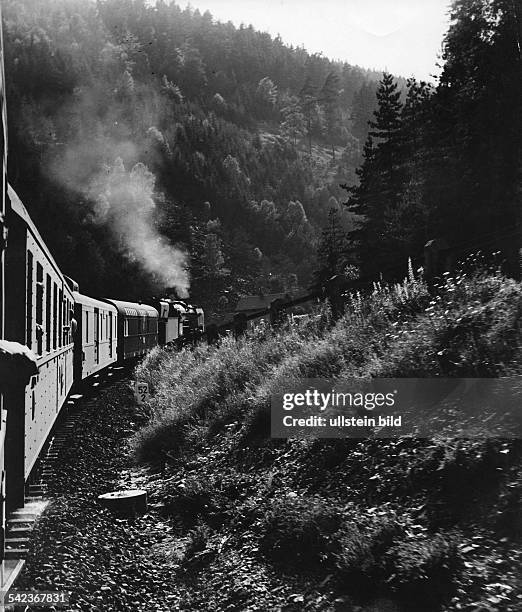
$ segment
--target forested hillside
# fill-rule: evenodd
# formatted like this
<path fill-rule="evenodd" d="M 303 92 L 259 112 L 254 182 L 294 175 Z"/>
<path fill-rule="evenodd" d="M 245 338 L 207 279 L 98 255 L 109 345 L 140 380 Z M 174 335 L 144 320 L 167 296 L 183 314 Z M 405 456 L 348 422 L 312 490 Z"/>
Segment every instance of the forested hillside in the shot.
<path fill-rule="evenodd" d="M 96 3 L 77 0 L 7 0 L 4 10 L 5 66 L 8 89 L 10 180 L 19 192 L 63 269 L 77 279 L 85 292 L 135 298 L 172 286 L 212 309 L 230 310 L 239 292 L 290 290 L 310 283 L 319 236 L 333 206 L 344 230 L 353 229 L 352 216 L 340 203 L 345 197 L 338 184 L 353 181 L 374 106 L 378 74 L 289 47 L 254 28 L 215 23 L 209 13 L 181 9 L 175 4 L 137 0 L 104 0 Z"/>
<path fill-rule="evenodd" d="M 500 396 L 483 407 L 480 387 L 471 384 L 474 415 L 463 410 L 466 389 L 436 400 L 429 379 L 448 380 L 453 391 L 471 379 L 513 379 L 516 395 L 522 371 L 522 285 L 519 280 L 522 186 L 522 11 L 517 0 L 452 0 L 451 23 L 442 45 L 440 78 L 434 85 L 367 71 L 289 47 L 251 28 L 215 23 L 211 17 L 159 0 L 5 0 L 4 25 L 8 87 L 10 176 L 65 272 L 78 279 L 85 293 L 135 298 L 171 287 L 204 307 L 206 318 L 232 310 L 239 294 L 322 286 L 328 299 L 297 320 L 273 309 L 268 322 L 182 347 L 156 347 L 135 367 L 135 380 L 148 384 L 148 398 L 138 406 L 126 381 L 87 401 L 69 445 L 47 457 L 61 469 L 49 493 L 56 498 L 36 526 L 36 539 L 22 575 L 23 587 L 47 591 L 50 584 L 69 592 L 75 608 L 186 610 L 409 612 L 521 611 L 522 520 L 522 449 L 518 413 Z M 322 379 L 333 389 L 354 379 L 417 378 L 422 394 L 405 401 L 404 415 L 416 417 L 423 427 L 385 435 L 381 422 L 365 425 L 360 438 L 272 437 L 272 399 L 283 390 Z M 150 502 L 146 515 L 125 521 L 98 507 L 97 494 L 118 489 L 146 489 Z"/>
<path fill-rule="evenodd" d="M 215 22 L 209 13 L 180 9 L 175 3 L 122 0 L 81 1 L 77 0 L 6 0 L 4 14 L 6 74 L 8 89 L 10 179 L 24 200 L 61 266 L 89 293 L 138 298 L 174 287 L 180 296 L 188 293 L 210 313 L 232 310 L 240 294 L 287 291 L 338 275 L 396 279 L 405 275 L 408 258 L 421 264 L 425 242 L 435 239 L 457 259 L 475 250 L 501 251 L 509 275 L 519 273 L 521 177 L 521 21 L 517 4 L 507 0 L 456 0 L 451 7 L 451 24 L 443 42 L 442 71 L 437 85 L 381 75 L 292 47 L 250 27 Z"/>
<path fill-rule="evenodd" d="M 392 77 L 384 74 L 378 93 L 378 109 L 371 123 L 362 166 L 358 171 L 359 185 L 348 185 L 350 210 L 362 216 L 362 221 L 351 235 L 353 256 L 365 274 L 374 277 L 380 273 L 396 276 L 398 264 L 405 271 L 407 258 L 422 254 L 423 246 L 430 238 L 444 241 L 456 260 L 475 250 L 500 251 L 510 274 L 519 274 L 518 252 L 521 242 L 522 159 L 521 154 L 522 72 L 521 49 L 522 24 L 519 3 L 508 0 L 457 0 L 452 3 L 451 24 L 443 43 L 443 69 L 436 89 L 409 80 L 405 101 L 401 96 Z"/>

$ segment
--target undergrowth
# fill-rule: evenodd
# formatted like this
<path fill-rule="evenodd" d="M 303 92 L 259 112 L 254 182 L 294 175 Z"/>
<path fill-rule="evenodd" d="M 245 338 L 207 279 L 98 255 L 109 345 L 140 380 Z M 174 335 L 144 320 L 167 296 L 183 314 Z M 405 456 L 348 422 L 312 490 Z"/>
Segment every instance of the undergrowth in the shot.
<path fill-rule="evenodd" d="M 260 328 L 237 340 L 225 338 L 216 346 L 201 345 L 181 352 L 155 349 L 138 368 L 137 376 L 150 383 L 149 422 L 133 439 L 137 461 L 163 467 L 164 475 L 153 491 L 166 516 L 172 518 L 188 537 L 183 566 L 197 557 L 199 571 L 215 572 L 220 558 L 213 542 L 223 542 L 289 574 L 304 576 L 329 596 L 342 598 L 344 593 L 363 602 L 379 596 L 390 597 L 405 610 L 446 610 L 471 610 L 476 603 L 499 601 L 502 609 L 517 609 L 516 567 L 504 567 L 502 558 L 520 561 L 521 442 L 514 440 L 488 439 L 424 439 L 270 440 L 270 395 L 283 380 L 306 378 L 342 379 L 355 376 L 386 377 L 479 377 L 520 376 L 521 367 L 522 284 L 490 271 L 447 275 L 435 290 L 413 275 L 398 286 L 375 286 L 371 293 L 350 295 L 344 316 L 335 323 L 324 306 L 299 325 L 286 324 L 277 329 Z"/>

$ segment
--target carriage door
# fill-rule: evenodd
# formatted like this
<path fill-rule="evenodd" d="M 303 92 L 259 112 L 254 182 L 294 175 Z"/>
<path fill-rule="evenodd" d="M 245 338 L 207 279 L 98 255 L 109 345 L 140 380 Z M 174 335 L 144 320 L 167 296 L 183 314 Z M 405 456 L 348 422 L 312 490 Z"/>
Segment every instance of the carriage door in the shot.
<path fill-rule="evenodd" d="M 113 313 L 109 311 L 108 318 L 108 328 L 109 350 L 109 357 L 112 358 L 113 354 Z"/>
<path fill-rule="evenodd" d="M 99 354 L 100 332 L 100 316 L 99 309 L 95 307 L 94 312 L 94 360 L 97 365 L 99 362 Z"/>

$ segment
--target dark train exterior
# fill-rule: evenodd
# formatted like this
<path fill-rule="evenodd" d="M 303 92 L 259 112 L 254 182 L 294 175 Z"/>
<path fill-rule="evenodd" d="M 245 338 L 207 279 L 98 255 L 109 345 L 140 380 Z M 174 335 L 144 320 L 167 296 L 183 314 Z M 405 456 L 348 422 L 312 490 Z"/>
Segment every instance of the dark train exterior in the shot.
<path fill-rule="evenodd" d="M 182 345 L 186 342 L 189 342 L 202 336 L 205 330 L 204 317 L 203 309 L 180 300 L 175 300 L 168 298 L 154 301 L 152 304 L 157 310 L 159 314 L 158 329 L 158 340 L 160 345 Z"/>
<path fill-rule="evenodd" d="M 116 310 L 118 314 L 117 336 L 118 356 L 119 361 L 123 361 L 145 355 L 151 349 L 155 347 L 158 343 L 158 321 L 159 315 L 157 310 L 151 306 L 110 299 L 106 299 L 105 302 L 113 306 Z"/>

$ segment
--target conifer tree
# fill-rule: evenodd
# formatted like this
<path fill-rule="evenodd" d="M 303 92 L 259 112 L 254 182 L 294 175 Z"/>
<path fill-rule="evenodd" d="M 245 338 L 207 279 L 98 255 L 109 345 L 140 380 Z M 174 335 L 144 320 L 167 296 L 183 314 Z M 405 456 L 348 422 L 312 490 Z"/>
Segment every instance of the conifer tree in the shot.
<path fill-rule="evenodd" d="M 520 206 L 521 189 L 522 107 L 522 64 L 520 42 L 520 19 L 517 13 L 517 3 L 512 0 L 455 0 L 452 7 L 451 24 L 444 41 L 443 52 L 444 67 L 434 100 L 435 128 L 432 132 L 432 148 L 437 148 L 437 158 L 444 160 L 433 168 L 430 199 L 441 221 L 439 231 L 452 244 L 462 249 L 467 243 L 469 249 L 502 250 L 509 261 L 509 272 L 515 274 L 519 271 L 518 258 L 521 231 Z"/>
<path fill-rule="evenodd" d="M 357 227 L 350 235 L 350 239 L 354 241 L 358 257 L 358 262 L 364 275 L 375 276 L 393 266 L 395 256 L 386 229 L 386 219 L 399 204 L 402 190 L 404 170 L 402 162 L 401 130 L 401 119 L 402 105 L 397 84 L 392 75 L 384 72 L 377 95 L 378 106 L 370 125 L 370 132 L 364 148 L 362 167 L 358 169 L 359 185 L 349 188 L 350 196 L 347 204 L 351 211 L 362 217 Z"/>

